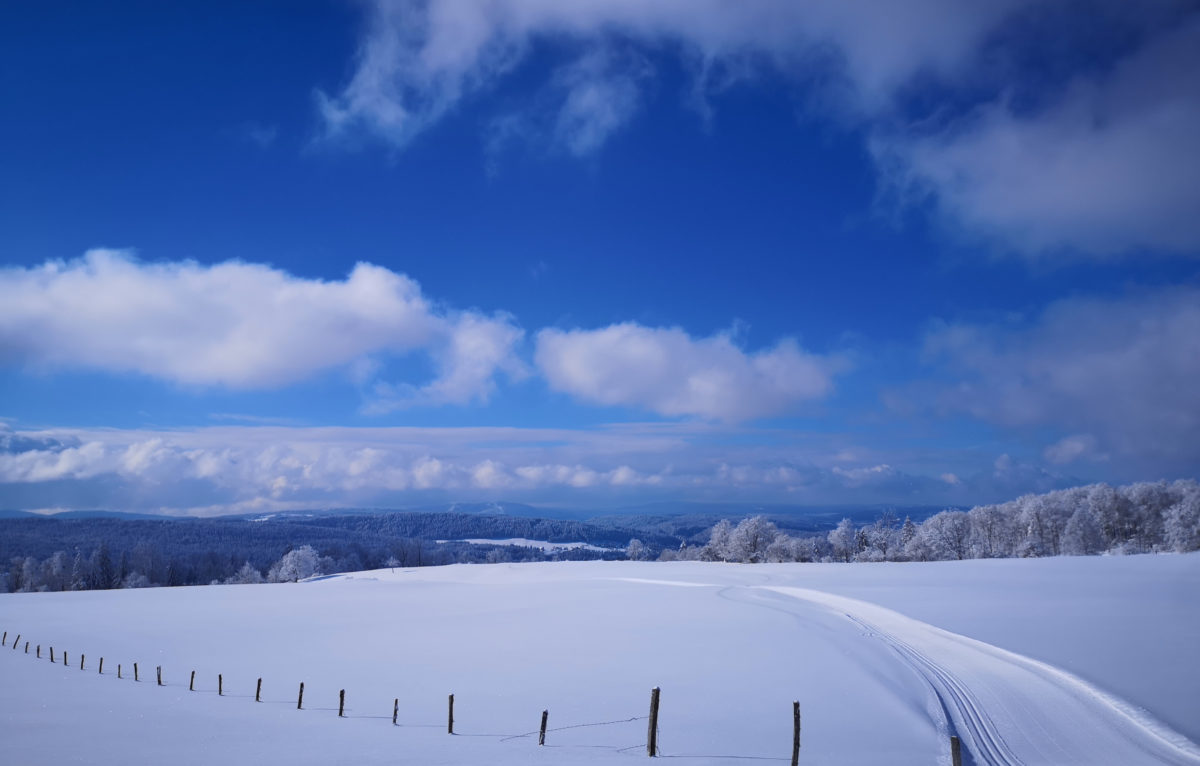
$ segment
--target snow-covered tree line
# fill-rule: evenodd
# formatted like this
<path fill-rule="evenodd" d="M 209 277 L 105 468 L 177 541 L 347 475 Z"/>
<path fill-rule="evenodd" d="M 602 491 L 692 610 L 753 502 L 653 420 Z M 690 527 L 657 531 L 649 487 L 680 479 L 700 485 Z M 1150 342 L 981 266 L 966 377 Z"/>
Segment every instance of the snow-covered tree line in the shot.
<path fill-rule="evenodd" d="M 166 582 L 152 582 L 146 574 L 137 568 L 140 564 L 138 558 L 124 555 L 115 561 L 103 543 L 87 557 L 77 550 L 72 556 L 60 550 L 40 562 L 31 556 L 13 558 L 6 577 L 0 577 L 0 592 L 32 592 L 152 587 L 156 585 L 184 585 L 178 578 L 169 562 L 166 566 Z M 211 583 L 223 582 L 229 584 L 296 581 L 335 569 L 336 563 L 328 557 L 321 557 L 313 547 L 305 545 L 286 553 L 268 569 L 266 576 L 247 561 L 233 574 L 223 579 L 214 579 Z M 145 566 L 146 571 L 151 571 L 153 566 Z"/>
<path fill-rule="evenodd" d="M 871 524 L 858 526 L 846 518 L 824 537 L 789 537 L 763 516 L 750 517 L 735 525 L 726 520 L 712 527 L 708 544 L 662 553 L 661 560 L 681 559 L 750 562 L 819 561 L 923 561 L 980 558 L 1026 557 L 1200 550 L 1200 484 L 1190 479 L 1171 482 L 1146 482 L 1117 487 L 1099 484 L 1024 496 L 1002 504 L 973 507 L 970 511 L 945 510 L 917 523 L 886 512 Z"/>

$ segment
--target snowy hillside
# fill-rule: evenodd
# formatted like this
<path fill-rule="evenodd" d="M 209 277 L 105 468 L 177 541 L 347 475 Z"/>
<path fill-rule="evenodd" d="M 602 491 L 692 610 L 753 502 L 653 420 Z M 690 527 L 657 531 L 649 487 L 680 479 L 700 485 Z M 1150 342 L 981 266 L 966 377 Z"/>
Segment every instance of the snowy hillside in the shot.
<path fill-rule="evenodd" d="M 865 565 L 757 565 L 591 562 L 379 570 L 291 584 L 0 595 L 0 628 L 8 633 L 0 658 L 0 763 L 599 764 L 644 760 L 650 688 L 662 687 L 659 748 L 682 764 L 735 764 L 748 758 L 787 763 L 792 749 L 792 700 L 802 702 L 802 764 L 949 764 L 949 734 L 963 738 L 966 764 L 1200 764 L 1200 600 L 1200 554 Z M 550 711 L 546 746 L 538 748 L 536 732 L 543 709 Z M 455 736 L 447 735 L 447 694 L 455 694 Z M 304 710 L 296 710 L 299 682 L 304 682 Z M 338 718 L 339 691 L 345 689 L 345 718 Z M 155 685 L 155 666 L 162 666 L 165 687 Z M 142 681 L 130 680 L 136 660 Z M 262 703 L 253 700 L 261 676 Z"/>

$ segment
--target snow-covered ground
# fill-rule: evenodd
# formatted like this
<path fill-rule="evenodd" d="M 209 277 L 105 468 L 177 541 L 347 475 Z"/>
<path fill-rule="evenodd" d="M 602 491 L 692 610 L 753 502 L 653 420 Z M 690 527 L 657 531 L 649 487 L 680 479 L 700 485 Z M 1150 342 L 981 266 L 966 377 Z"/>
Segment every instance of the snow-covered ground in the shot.
<path fill-rule="evenodd" d="M 795 565 L 594 562 L 464 566 L 356 573 L 295 584 L 0 595 L 0 629 L 8 631 L 8 645 L 0 651 L 0 763 L 601 764 L 644 759 L 649 689 L 661 686 L 660 751 L 682 763 L 789 762 L 794 698 L 802 701 L 802 764 L 948 764 L 950 732 L 964 739 L 966 764 L 1200 764 L 1200 554 L 905 564 Z M 535 734 L 543 708 L 550 712 L 546 747 L 538 748 Z M 447 699 L 455 693 L 455 737 L 446 733 Z M 336 717 L 340 689 L 346 690 L 346 718 Z M 299 682 L 305 682 L 304 710 L 295 709 Z M 258 677 L 263 677 L 263 703 L 253 701 Z M 130 681 L 132 662 L 139 662 L 142 682 Z M 217 673 L 223 674 L 225 696 L 217 697 Z M 196 670 L 196 692 L 187 691 L 191 670 Z M 161 664 L 166 687 L 153 682 Z M 399 726 L 390 722 L 397 697 Z"/>

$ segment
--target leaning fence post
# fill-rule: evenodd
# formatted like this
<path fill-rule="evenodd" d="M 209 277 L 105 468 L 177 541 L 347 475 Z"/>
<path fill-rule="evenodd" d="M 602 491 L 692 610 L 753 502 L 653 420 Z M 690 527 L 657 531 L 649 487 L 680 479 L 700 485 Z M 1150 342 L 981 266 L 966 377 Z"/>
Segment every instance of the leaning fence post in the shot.
<path fill-rule="evenodd" d="M 800 705 L 799 701 L 793 701 L 793 708 L 794 725 L 791 766 L 798 766 L 801 736 L 801 718 Z"/>
<path fill-rule="evenodd" d="M 255 701 L 257 702 L 261 702 L 261 692 L 262 680 L 260 677 L 257 681 Z"/>
<path fill-rule="evenodd" d="M 30 642 L 26 640 L 24 647 L 24 653 L 28 655 L 28 651 Z"/>
<path fill-rule="evenodd" d="M 544 746 L 548 719 L 548 710 L 544 710 L 542 714 L 539 733 L 539 746 Z"/>
<path fill-rule="evenodd" d="M 5 645 L 6 645 L 7 637 L 7 631 L 4 631 L 2 640 L 0 640 L 0 646 Z"/>
<path fill-rule="evenodd" d="M 453 728 L 454 726 L 454 695 L 450 693 L 448 703 L 449 706 L 448 711 L 448 734 L 454 734 Z"/>
<path fill-rule="evenodd" d="M 657 729 L 660 695 L 660 687 L 654 687 L 651 693 L 650 712 L 649 716 L 647 749 L 649 757 L 657 757 Z"/>
<path fill-rule="evenodd" d="M 81 660 L 80 669 L 84 671 L 84 667 L 85 659 L 86 655 L 81 653 Z"/>
<path fill-rule="evenodd" d="M 297 709 L 302 709 L 302 704 L 304 688 L 304 684 L 305 683 L 301 682 L 299 688 L 299 694 L 298 698 Z"/>
<path fill-rule="evenodd" d="M 962 766 L 961 745 L 959 737 L 955 736 L 951 736 L 950 739 L 952 762 L 953 766 Z"/>
<path fill-rule="evenodd" d="M 99 674 L 103 674 L 103 666 L 104 658 L 102 657 L 100 658 L 99 667 Z"/>
<path fill-rule="evenodd" d="M 344 711 L 344 705 L 345 691 L 343 688 L 339 693 L 339 702 L 338 717 L 343 717 Z"/>
<path fill-rule="evenodd" d="M 162 680 L 162 670 L 161 666 L 157 666 L 156 670 L 157 676 L 157 685 L 161 686 L 163 685 Z"/>
<path fill-rule="evenodd" d="M 14 640 L 14 645 L 13 643 L 12 648 L 15 651 L 20 641 L 21 636 L 19 633 Z"/>
<path fill-rule="evenodd" d="M 192 670 L 190 675 L 189 686 L 189 691 L 194 691 L 194 681 L 196 670 Z"/>
<path fill-rule="evenodd" d="M 393 713 L 392 720 L 393 725 L 396 725 L 398 716 L 398 698 L 395 698 L 394 703 Z"/>

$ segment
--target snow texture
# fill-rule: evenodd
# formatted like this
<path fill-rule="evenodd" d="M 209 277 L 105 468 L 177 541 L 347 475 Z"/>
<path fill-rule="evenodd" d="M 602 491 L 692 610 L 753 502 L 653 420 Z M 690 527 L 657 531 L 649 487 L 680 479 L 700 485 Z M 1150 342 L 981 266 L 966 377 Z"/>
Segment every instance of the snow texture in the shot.
<path fill-rule="evenodd" d="M 661 686 L 660 753 L 685 764 L 787 763 L 792 739 L 792 700 L 800 699 L 803 715 L 801 764 L 949 764 L 949 734 L 962 737 L 966 764 L 1200 764 L 1200 663 L 1194 650 L 1200 632 L 1200 554 L 887 564 L 790 564 L 749 566 L 715 563 L 574 562 L 381 570 L 277 584 L 2 595 L 0 628 L 9 632 L 0 656 L 0 764 L 58 763 L 551 764 L 625 763 L 644 758 L 649 690 Z M 546 748 L 536 746 L 541 710 L 550 710 Z M 447 699 L 455 694 L 455 736 L 446 733 Z M 337 717 L 338 692 L 346 689 L 346 717 Z M 262 676 L 263 703 L 254 702 L 255 679 Z M 304 710 L 295 709 L 299 682 L 304 681 Z M 165 685 L 157 688 L 153 672 L 162 665 Z M 141 683 L 131 681 L 133 661 L 139 662 Z M 399 726 L 390 722 L 397 697 Z"/>

